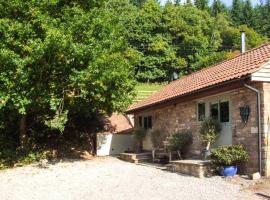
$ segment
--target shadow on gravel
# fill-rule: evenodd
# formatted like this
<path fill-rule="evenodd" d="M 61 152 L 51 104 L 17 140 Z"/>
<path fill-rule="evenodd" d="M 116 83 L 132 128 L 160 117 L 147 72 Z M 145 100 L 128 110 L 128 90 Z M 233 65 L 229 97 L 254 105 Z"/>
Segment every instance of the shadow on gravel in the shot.
<path fill-rule="evenodd" d="M 269 199 L 270 199 L 270 196 L 260 193 L 254 193 L 257 195 L 264 198 Z"/>

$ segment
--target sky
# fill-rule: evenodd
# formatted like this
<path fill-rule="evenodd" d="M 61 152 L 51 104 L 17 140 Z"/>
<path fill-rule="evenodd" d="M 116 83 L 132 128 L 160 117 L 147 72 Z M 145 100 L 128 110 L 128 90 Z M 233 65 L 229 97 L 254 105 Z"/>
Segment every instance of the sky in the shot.
<path fill-rule="evenodd" d="M 228 6 L 231 6 L 232 2 L 232 0 L 222 0 L 223 3 Z M 253 4 L 254 5 L 259 4 L 260 0 L 251 0 Z M 167 0 L 160 0 L 160 1 L 163 5 Z M 212 0 L 209 1 L 211 2 Z M 184 1 L 186 0 L 182 0 Z"/>

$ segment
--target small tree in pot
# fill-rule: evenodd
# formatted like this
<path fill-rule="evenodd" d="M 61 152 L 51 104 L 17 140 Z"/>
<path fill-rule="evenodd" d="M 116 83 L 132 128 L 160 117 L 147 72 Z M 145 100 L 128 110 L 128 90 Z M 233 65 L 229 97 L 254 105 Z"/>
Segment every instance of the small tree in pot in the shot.
<path fill-rule="evenodd" d="M 146 136 L 146 130 L 142 128 L 138 128 L 134 130 L 134 136 L 136 143 L 136 153 L 141 153 L 143 149 L 143 141 Z"/>
<path fill-rule="evenodd" d="M 153 147 L 152 154 L 153 162 L 155 159 L 155 154 L 156 150 L 160 148 L 163 144 L 164 140 L 166 139 L 166 135 L 161 131 L 157 129 L 153 130 L 151 132 L 151 140 Z"/>
<path fill-rule="evenodd" d="M 219 171 L 220 175 L 225 176 L 234 176 L 237 172 L 237 167 L 240 163 L 248 161 L 249 157 L 248 153 L 245 150 L 242 145 L 228 145 L 230 146 L 225 146 L 219 147 L 213 150 L 210 157 L 214 166 L 219 168 Z"/>
<path fill-rule="evenodd" d="M 213 142 L 215 142 L 216 138 L 220 132 L 221 131 L 221 127 L 219 122 L 218 121 L 213 119 L 214 118 L 205 118 L 201 125 L 200 131 L 200 135 L 204 143 L 205 141 L 206 145 L 206 146 L 204 150 L 204 157 L 210 155 L 210 147 Z"/>
<path fill-rule="evenodd" d="M 169 147 L 170 151 L 176 151 L 179 157 L 179 159 L 182 159 L 182 155 L 184 155 L 187 151 L 188 147 L 193 143 L 193 137 L 190 131 L 186 130 L 182 130 L 184 131 L 178 132 L 176 133 L 172 135 L 172 136 L 169 140 Z"/>

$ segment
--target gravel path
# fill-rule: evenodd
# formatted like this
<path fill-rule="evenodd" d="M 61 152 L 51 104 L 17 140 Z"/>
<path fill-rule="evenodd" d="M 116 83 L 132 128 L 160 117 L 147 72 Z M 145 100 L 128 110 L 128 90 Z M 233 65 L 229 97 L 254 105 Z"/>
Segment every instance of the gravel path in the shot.
<path fill-rule="evenodd" d="M 61 163 L 50 165 L 48 169 L 43 169 L 32 166 L 25 167 L 2 171 L 0 171 L 0 200 L 96 200 L 110 199 L 121 200 L 141 200 L 145 199 L 150 200 L 159 200 L 163 199 L 170 200 L 174 200 L 178 199 L 185 200 L 189 199 L 194 200 L 198 199 L 203 200 L 220 200 L 247 199 L 247 194 L 240 192 L 240 187 L 227 182 L 218 177 L 200 179 L 168 172 L 153 167 L 137 165 L 121 161 L 115 158 L 108 157 L 106 158 L 97 158 L 93 160 Z"/>

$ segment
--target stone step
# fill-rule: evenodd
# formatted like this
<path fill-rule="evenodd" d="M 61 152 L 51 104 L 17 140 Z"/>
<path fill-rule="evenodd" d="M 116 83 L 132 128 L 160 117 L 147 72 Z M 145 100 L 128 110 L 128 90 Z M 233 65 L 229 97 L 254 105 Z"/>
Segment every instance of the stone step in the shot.
<path fill-rule="evenodd" d="M 147 158 L 143 159 L 135 159 L 134 162 L 135 164 L 144 163 L 151 161 L 151 159 Z"/>
<path fill-rule="evenodd" d="M 134 153 L 123 153 L 119 155 L 119 158 L 123 160 L 135 163 L 145 162 L 150 161 L 152 160 L 152 156 L 151 152 L 146 152 L 148 153 L 142 153 L 138 154 Z"/>

